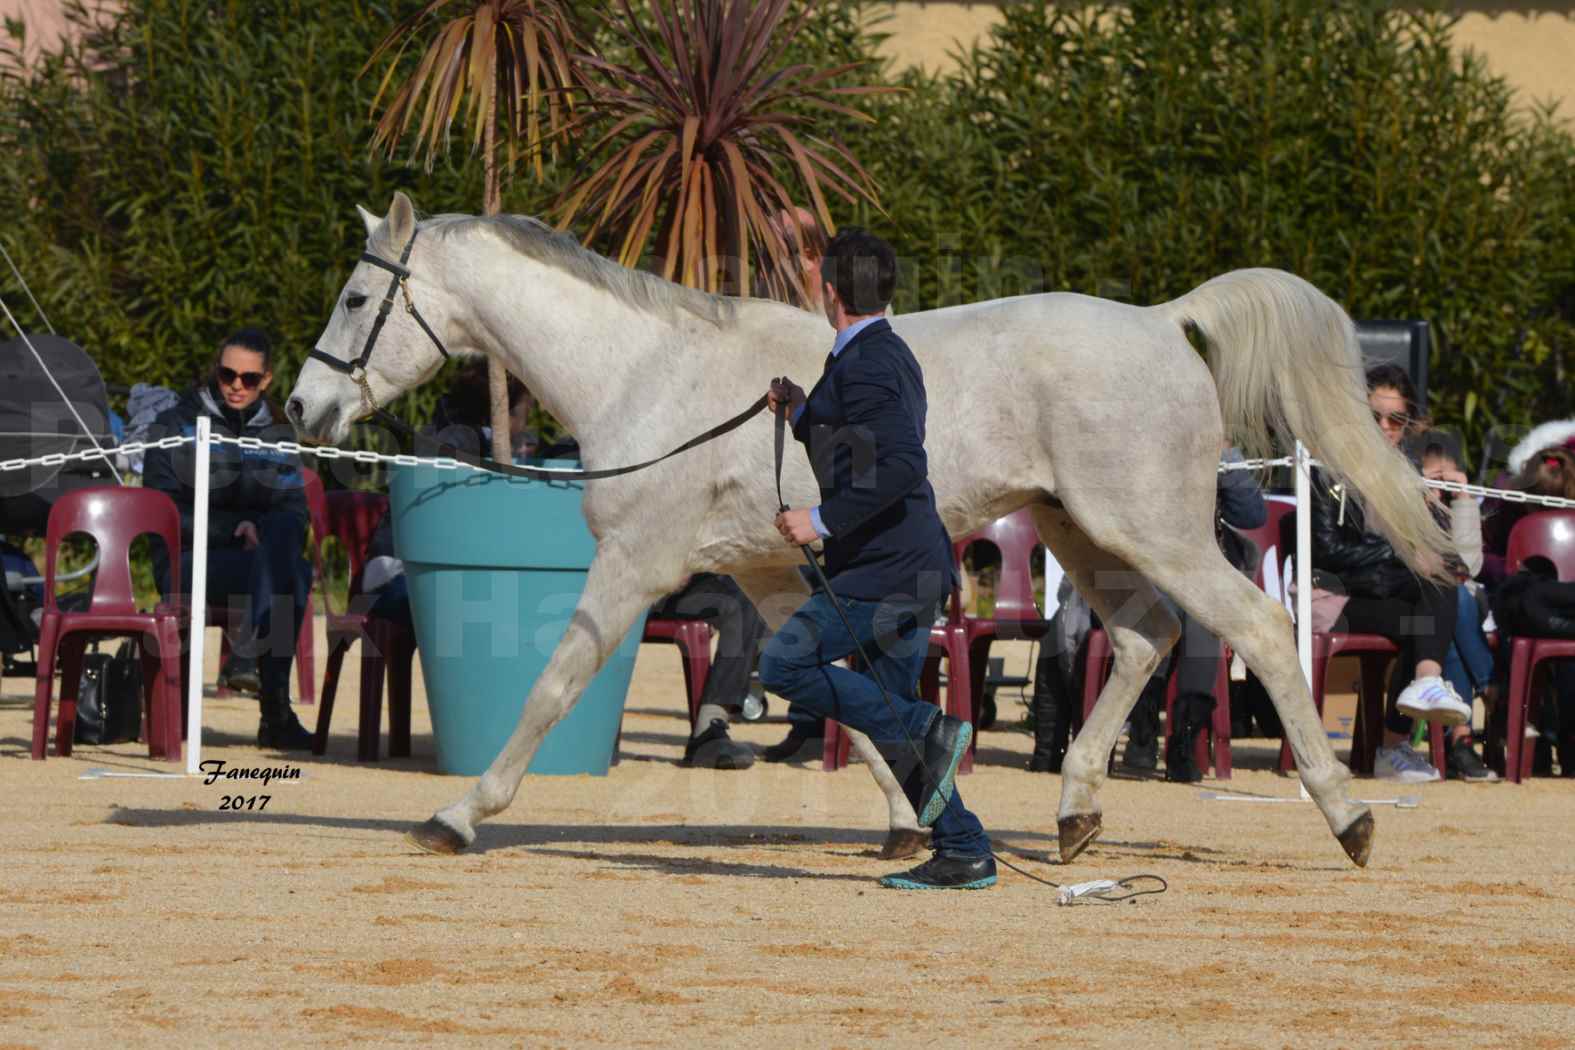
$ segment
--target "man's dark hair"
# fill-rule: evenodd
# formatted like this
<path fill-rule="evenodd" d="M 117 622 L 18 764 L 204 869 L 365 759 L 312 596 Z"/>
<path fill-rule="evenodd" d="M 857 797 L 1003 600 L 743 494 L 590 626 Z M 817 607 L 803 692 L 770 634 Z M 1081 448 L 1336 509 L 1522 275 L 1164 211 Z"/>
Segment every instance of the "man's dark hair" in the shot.
<path fill-rule="evenodd" d="M 881 238 L 860 227 L 848 226 L 839 231 L 827 244 L 821 265 L 822 280 L 834 289 L 848 314 L 856 316 L 882 313 L 891 302 L 896 282 L 896 260 L 892 247 Z"/>
<path fill-rule="evenodd" d="M 262 356 L 265 371 L 272 371 L 273 355 L 271 341 L 266 333 L 258 327 L 244 327 L 232 333 L 220 342 L 215 357 L 216 366 L 226 348 L 236 347 L 257 353 Z"/>

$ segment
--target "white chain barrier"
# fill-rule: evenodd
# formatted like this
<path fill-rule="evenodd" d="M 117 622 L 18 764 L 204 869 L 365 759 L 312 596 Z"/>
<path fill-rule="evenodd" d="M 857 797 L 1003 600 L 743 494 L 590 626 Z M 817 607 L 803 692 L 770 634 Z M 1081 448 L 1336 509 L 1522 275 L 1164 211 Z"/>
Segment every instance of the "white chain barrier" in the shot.
<path fill-rule="evenodd" d="M 423 457 L 407 454 L 391 454 L 286 441 L 268 442 L 261 439 L 213 434 L 209 443 L 234 445 L 244 450 L 269 450 L 327 460 L 347 460 L 366 465 L 385 464 L 404 467 L 427 466 L 445 470 L 466 469 L 479 472 L 496 473 L 487 467 L 443 456 Z M 52 453 L 33 458 L 0 460 L 0 474 L 38 467 L 59 467 L 67 464 L 146 452 L 156 449 L 171 449 L 196 442 L 192 435 L 177 435 L 154 440 L 125 443 L 105 450 L 91 449 L 70 453 Z M 1575 509 L 1575 500 L 1470 484 L 1427 479 L 1425 483 L 1432 488 L 1510 503 L 1539 505 L 1553 509 Z M 1294 458 L 1287 457 L 1246 460 L 1219 464 L 1218 473 L 1251 470 L 1255 471 L 1294 466 Z M 542 468 L 573 475 L 577 468 Z M 1310 461 L 1310 466 L 1319 466 L 1318 461 Z"/>

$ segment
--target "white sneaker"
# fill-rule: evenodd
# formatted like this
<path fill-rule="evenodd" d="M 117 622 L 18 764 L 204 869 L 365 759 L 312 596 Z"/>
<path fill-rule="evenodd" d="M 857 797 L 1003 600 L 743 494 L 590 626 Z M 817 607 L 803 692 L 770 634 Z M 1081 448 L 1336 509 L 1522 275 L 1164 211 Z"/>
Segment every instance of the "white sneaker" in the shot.
<path fill-rule="evenodd" d="M 1376 753 L 1374 768 L 1374 778 L 1409 783 L 1427 783 L 1441 780 L 1442 776 L 1436 768 L 1408 746 L 1401 745 L 1394 747 L 1380 747 Z"/>
<path fill-rule="evenodd" d="M 1402 692 L 1397 701 L 1397 708 L 1400 713 L 1413 718 L 1448 726 L 1465 724 L 1471 718 L 1471 707 L 1461 699 L 1451 684 L 1441 677 L 1430 676 L 1413 680 Z"/>

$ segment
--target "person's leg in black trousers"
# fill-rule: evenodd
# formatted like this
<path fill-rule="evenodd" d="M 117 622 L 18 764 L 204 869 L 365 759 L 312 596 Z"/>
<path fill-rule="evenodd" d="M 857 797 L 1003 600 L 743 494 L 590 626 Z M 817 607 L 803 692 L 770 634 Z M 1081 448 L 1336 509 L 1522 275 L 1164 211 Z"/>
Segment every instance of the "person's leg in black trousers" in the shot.
<path fill-rule="evenodd" d="M 1414 595 L 1381 599 L 1353 597 L 1347 601 L 1340 618 L 1341 629 L 1356 633 L 1378 634 L 1390 639 L 1401 649 L 1395 680 L 1405 688 L 1391 690 L 1375 774 L 1381 777 L 1409 782 L 1436 780 L 1442 775 L 1408 746 L 1413 719 L 1400 708 L 1411 703 L 1445 714 L 1463 707 L 1468 720 L 1470 711 L 1441 677 L 1444 660 L 1452 643 L 1457 612 L 1458 588 L 1422 583 Z M 1449 714 L 1440 721 L 1458 720 L 1458 714 Z"/>
<path fill-rule="evenodd" d="M 256 519 L 258 542 L 257 548 L 225 547 L 208 552 L 207 605 L 227 608 L 225 630 L 243 639 L 236 644 L 236 652 L 257 657 L 261 686 L 258 746 L 294 750 L 310 749 L 313 736 L 299 723 L 290 705 L 289 680 L 297 641 L 307 611 L 312 569 L 302 556 L 306 526 L 300 518 L 287 512 L 268 512 Z M 191 551 L 183 552 L 183 584 L 191 582 Z"/>
<path fill-rule="evenodd" d="M 651 609 L 656 616 L 704 620 L 717 631 L 718 641 L 683 762 L 687 765 L 718 769 L 746 769 L 754 763 L 754 752 L 745 744 L 731 739 L 728 733 L 729 712 L 738 710 L 748 691 L 749 681 L 761 645 L 768 635 L 766 625 L 753 604 L 731 577 L 707 573 L 696 574 L 681 591 L 667 597 Z"/>
<path fill-rule="evenodd" d="M 1170 734 L 1166 755 L 1166 779 L 1173 782 L 1194 783 L 1202 780 L 1202 772 L 1197 766 L 1194 746 L 1198 733 L 1207 730 L 1217 702 L 1214 694 L 1221 653 L 1219 639 L 1194 617 L 1178 609 L 1181 633 L 1174 652 L 1179 664 L 1176 670 L 1177 694 L 1172 713 L 1177 723 Z"/>

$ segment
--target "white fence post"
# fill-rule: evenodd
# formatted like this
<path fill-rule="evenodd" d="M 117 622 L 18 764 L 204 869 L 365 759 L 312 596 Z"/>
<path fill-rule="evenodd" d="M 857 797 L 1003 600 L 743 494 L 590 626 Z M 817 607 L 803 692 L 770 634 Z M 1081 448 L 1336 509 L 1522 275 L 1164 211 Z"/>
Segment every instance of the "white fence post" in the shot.
<path fill-rule="evenodd" d="M 190 636 L 187 727 L 187 775 L 194 776 L 200 772 L 205 631 L 206 627 L 206 563 L 210 489 L 210 418 L 199 412 L 196 423 L 192 558 L 192 570 L 190 584 Z"/>

